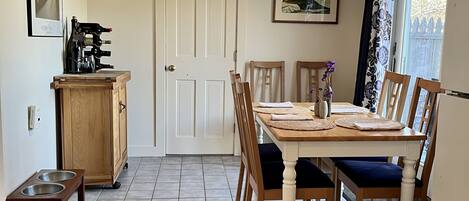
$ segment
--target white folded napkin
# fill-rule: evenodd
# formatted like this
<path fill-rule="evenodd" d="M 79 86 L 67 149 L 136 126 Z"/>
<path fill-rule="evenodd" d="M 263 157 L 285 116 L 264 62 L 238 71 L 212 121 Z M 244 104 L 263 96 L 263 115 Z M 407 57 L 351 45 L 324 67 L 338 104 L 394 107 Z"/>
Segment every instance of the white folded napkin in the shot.
<path fill-rule="evenodd" d="M 335 114 L 339 114 L 356 113 L 368 113 L 368 109 L 365 108 L 352 105 L 337 105 L 333 104 L 331 109 L 331 113 Z"/>
<path fill-rule="evenodd" d="M 374 121 L 363 121 L 355 122 L 354 125 L 357 129 L 365 131 L 380 130 L 400 130 L 404 128 L 404 126 L 402 123 L 390 120 L 378 120 Z"/>
<path fill-rule="evenodd" d="M 294 106 L 291 102 L 287 102 L 273 103 L 268 103 L 260 102 L 259 105 L 259 107 L 268 108 L 293 108 Z"/>
<path fill-rule="evenodd" d="M 271 120 L 274 121 L 302 121 L 313 120 L 313 118 L 311 115 L 305 114 L 282 114 L 280 115 L 274 114 L 271 115 Z"/>

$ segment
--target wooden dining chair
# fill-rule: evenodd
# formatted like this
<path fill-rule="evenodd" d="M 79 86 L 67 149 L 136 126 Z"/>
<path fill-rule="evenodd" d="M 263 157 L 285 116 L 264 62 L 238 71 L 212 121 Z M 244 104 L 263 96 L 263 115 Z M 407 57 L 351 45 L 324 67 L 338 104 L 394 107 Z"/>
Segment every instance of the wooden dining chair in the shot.
<path fill-rule="evenodd" d="M 309 102 L 316 102 L 317 97 L 319 97 L 320 93 L 319 89 L 321 84 L 321 76 L 320 72 L 327 69 L 327 62 L 319 62 L 301 61 L 297 61 L 297 77 L 296 75 L 297 83 L 297 101 L 300 102 L 306 101 Z M 302 75 L 306 70 L 306 76 L 307 85 L 304 90 L 303 86 L 305 82 L 303 79 L 305 76 Z"/>
<path fill-rule="evenodd" d="M 388 71 L 386 71 L 384 77 L 383 84 L 381 90 L 380 97 L 377 110 L 377 114 L 385 118 L 394 120 L 401 121 L 406 99 L 407 94 L 410 80 L 410 76 L 396 73 Z"/>
<path fill-rule="evenodd" d="M 401 121 L 409 86 L 410 76 L 396 73 L 388 71 L 386 71 L 384 76 L 383 83 L 381 90 L 377 113 L 381 116 L 385 118 L 394 120 Z M 320 158 L 321 167 L 326 167 L 323 169 L 327 169 L 331 171 L 331 177 L 335 182 L 336 174 L 336 163 L 340 161 L 347 160 L 360 161 L 383 162 L 388 162 L 393 158 L 385 157 L 335 157 L 331 158 Z"/>
<path fill-rule="evenodd" d="M 266 102 L 281 102 L 285 101 L 285 61 L 250 61 L 250 76 L 251 90 L 253 93 L 252 100 Z M 256 98 L 256 95 L 259 95 L 259 99 Z"/>
<path fill-rule="evenodd" d="M 245 141 L 241 144 L 245 146 L 245 150 L 247 153 L 248 177 L 246 180 L 247 185 L 246 192 L 246 201 L 251 201 L 253 191 L 257 196 L 257 201 L 272 200 L 282 200 L 283 171 L 284 169 L 283 161 L 270 161 L 266 162 L 261 160 L 257 143 L 256 131 L 254 121 L 252 102 L 249 83 L 245 82 L 237 82 L 236 87 L 239 99 L 239 106 L 241 117 L 240 125 L 243 126 L 244 135 L 241 139 Z M 334 184 L 326 175 L 309 161 L 299 159 L 295 168 L 297 175 L 297 180 L 296 182 L 297 190 L 296 194 L 297 198 L 306 200 L 313 199 L 320 199 L 333 200 Z"/>
<path fill-rule="evenodd" d="M 239 102 L 240 102 L 238 94 L 236 88 L 236 83 L 241 81 L 240 74 L 235 74 L 234 70 L 229 72 L 230 76 L 231 82 L 234 101 L 236 118 L 237 120 L 239 135 L 240 139 L 241 149 L 240 158 L 241 156 L 240 165 L 240 170 L 239 174 L 237 190 L 236 195 L 236 201 L 241 201 L 241 197 L 242 193 L 242 190 L 247 188 L 242 184 L 248 184 L 245 182 L 244 175 L 249 175 L 249 171 L 247 171 L 248 166 L 247 165 L 247 158 L 245 149 L 244 140 L 245 132 L 242 120 L 240 112 L 241 112 L 240 106 Z M 275 144 L 271 143 L 264 144 L 258 144 L 261 161 L 282 161 L 281 152 Z M 244 197 L 247 195 L 244 193 Z M 242 200 L 246 200 L 244 198 Z M 249 176 L 246 177 L 249 178 Z"/>
<path fill-rule="evenodd" d="M 364 199 L 391 199 L 400 197 L 402 173 L 402 166 L 384 162 L 368 162 L 362 161 L 344 160 L 336 163 L 337 176 L 336 185 L 336 200 L 340 200 L 341 181 L 357 196 L 356 201 L 361 201 Z M 424 151 L 426 143 L 421 143 L 420 157 L 416 166 L 416 172 L 418 172 L 420 165 L 420 158 L 425 154 L 425 160 L 420 179 L 416 178 L 415 199 L 427 200 L 427 195 L 430 175 L 432 168 L 435 151 L 435 147 L 437 120 L 438 94 L 442 92 L 439 82 L 431 81 L 420 78 L 417 78 L 411 104 L 408 126 L 418 131 L 427 135 L 428 150 Z M 422 94 L 423 89 L 426 93 Z"/>

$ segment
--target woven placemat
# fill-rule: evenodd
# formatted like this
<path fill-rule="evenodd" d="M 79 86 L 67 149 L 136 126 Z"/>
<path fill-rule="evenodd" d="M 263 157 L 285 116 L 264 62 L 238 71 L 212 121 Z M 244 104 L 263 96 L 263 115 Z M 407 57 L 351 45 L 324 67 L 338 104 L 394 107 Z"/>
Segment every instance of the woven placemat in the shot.
<path fill-rule="evenodd" d="M 335 124 L 332 122 L 328 120 L 324 119 L 316 119 L 312 121 L 269 121 L 268 120 L 267 125 L 275 128 L 288 130 L 305 131 L 313 131 L 326 130 L 335 128 Z"/>
<path fill-rule="evenodd" d="M 385 121 L 389 121 L 389 120 L 381 118 L 362 117 L 345 117 L 347 118 L 342 118 L 335 120 L 335 124 L 338 126 L 351 129 L 360 130 L 355 125 L 355 123 L 362 122 L 370 123 L 374 123 L 378 124 L 383 122 Z M 385 129 L 375 129 L 378 130 L 387 130 Z M 387 129 L 390 130 L 397 130 L 395 129 Z M 402 129 L 404 127 L 403 125 Z"/>
<path fill-rule="evenodd" d="M 296 114 L 309 113 L 310 111 L 309 109 L 302 107 L 284 108 L 268 108 L 254 107 L 253 110 L 255 112 L 267 114 Z"/>

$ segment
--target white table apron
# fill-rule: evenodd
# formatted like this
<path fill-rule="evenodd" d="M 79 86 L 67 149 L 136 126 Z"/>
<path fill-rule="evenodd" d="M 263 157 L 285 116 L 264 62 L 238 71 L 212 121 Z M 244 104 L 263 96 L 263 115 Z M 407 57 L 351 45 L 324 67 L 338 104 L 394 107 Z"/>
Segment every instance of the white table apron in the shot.
<path fill-rule="evenodd" d="M 414 195 L 416 171 L 414 167 L 419 157 L 420 145 L 420 141 L 278 141 L 265 124 L 256 116 L 257 122 L 261 125 L 263 129 L 269 136 L 282 152 L 282 156 L 285 167 L 283 174 L 283 182 L 282 193 L 283 201 L 296 201 L 296 173 L 295 169 L 296 163 L 299 157 L 349 157 L 382 156 L 404 156 L 404 165 L 402 182 L 401 187 L 401 201 L 413 201 Z"/>

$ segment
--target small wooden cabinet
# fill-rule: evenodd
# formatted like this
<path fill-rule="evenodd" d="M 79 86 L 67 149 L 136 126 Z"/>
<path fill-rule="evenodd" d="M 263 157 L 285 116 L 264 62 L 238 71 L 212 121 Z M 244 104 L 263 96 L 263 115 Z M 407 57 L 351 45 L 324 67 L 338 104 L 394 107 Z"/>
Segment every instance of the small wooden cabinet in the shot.
<path fill-rule="evenodd" d="M 89 74 L 70 75 L 68 74 L 55 76 L 52 86 L 56 90 L 57 96 L 57 102 L 60 112 L 56 113 L 60 116 L 59 153 L 59 164 L 65 169 L 85 169 L 85 185 L 118 185 L 116 181 L 121 171 L 127 164 L 127 91 L 126 84 L 130 79 L 130 72 L 126 71 L 98 71 L 97 73 Z"/>

